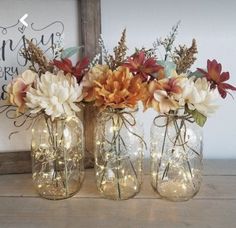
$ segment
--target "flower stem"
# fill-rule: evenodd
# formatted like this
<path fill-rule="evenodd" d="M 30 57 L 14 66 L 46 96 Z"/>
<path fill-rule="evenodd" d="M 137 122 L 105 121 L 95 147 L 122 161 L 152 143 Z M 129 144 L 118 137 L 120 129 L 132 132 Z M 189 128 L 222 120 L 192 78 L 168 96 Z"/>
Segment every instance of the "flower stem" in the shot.
<path fill-rule="evenodd" d="M 180 127 L 177 131 L 176 129 L 176 134 L 177 134 L 175 138 L 175 140 L 173 144 L 173 146 L 171 152 L 173 154 L 175 150 L 175 145 L 176 147 L 177 141 L 178 141 L 181 134 L 181 130 L 183 126 L 184 121 L 182 118 Z M 163 173 L 162 180 L 163 180 L 165 176 L 167 176 L 170 164 L 169 161 Z M 175 126 L 176 123 L 176 119 L 173 120 Z"/>
<path fill-rule="evenodd" d="M 117 185 L 118 195 L 119 199 L 121 199 L 121 195 L 120 182 L 119 172 L 120 162 L 120 152 L 121 154 L 120 145 L 120 140 L 119 136 L 120 132 L 119 120 L 119 116 L 117 119 L 117 123 L 116 124 L 113 118 L 113 129 L 117 130 L 117 127 L 119 127 L 119 129 L 117 132 L 118 135 L 115 138 L 115 143 L 114 141 L 116 156 L 116 163 L 118 163 L 118 167 L 116 167 L 116 173 L 117 179 L 116 177 Z"/>
<path fill-rule="evenodd" d="M 169 122 L 169 118 L 167 116 L 167 122 L 165 128 L 164 137 L 162 147 L 161 155 L 160 160 L 158 165 L 157 163 L 157 173 L 158 174 L 160 167 L 162 158 L 164 153 L 165 144 L 167 135 Z M 156 187 L 157 189 L 158 181 L 158 175 L 157 176 L 156 174 Z M 163 181 L 163 178 L 162 179 Z"/>

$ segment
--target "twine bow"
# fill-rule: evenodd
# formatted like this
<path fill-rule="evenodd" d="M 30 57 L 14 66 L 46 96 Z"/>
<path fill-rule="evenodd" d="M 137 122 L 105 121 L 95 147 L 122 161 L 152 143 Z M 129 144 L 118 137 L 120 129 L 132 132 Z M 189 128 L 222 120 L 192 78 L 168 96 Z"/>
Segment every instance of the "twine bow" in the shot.
<path fill-rule="evenodd" d="M 190 114 L 176 115 L 178 114 L 163 114 L 156 116 L 153 121 L 154 125 L 158 127 L 165 127 L 169 125 L 167 124 L 172 124 L 170 123 L 176 121 L 181 120 L 181 122 L 184 122 L 183 124 L 185 124 L 185 122 L 186 121 L 190 123 L 194 123 L 195 122 Z M 166 123 L 165 123 L 161 125 L 157 123 L 158 120 L 164 118 L 166 118 Z"/>
<path fill-rule="evenodd" d="M 121 109 L 108 109 L 107 111 L 106 109 L 107 118 L 106 116 L 105 121 L 112 121 L 113 125 L 118 126 L 117 132 L 118 132 L 117 136 L 112 140 L 114 141 L 110 143 L 112 144 L 118 138 L 116 137 L 120 137 L 121 140 L 124 147 L 126 147 L 125 143 L 121 136 L 120 136 L 120 132 L 123 126 L 127 129 L 128 132 L 140 139 L 143 144 L 145 147 L 145 149 L 147 149 L 147 145 L 143 138 L 139 135 L 132 131 L 130 128 L 131 127 L 135 126 L 137 123 L 133 113 L 134 113 L 138 110 L 129 111 L 125 111 Z"/>

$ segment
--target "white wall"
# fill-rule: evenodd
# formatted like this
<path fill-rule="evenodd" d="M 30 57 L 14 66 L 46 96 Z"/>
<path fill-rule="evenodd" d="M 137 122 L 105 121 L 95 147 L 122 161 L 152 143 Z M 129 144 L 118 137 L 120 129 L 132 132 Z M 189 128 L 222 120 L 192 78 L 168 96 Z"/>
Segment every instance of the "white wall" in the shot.
<path fill-rule="evenodd" d="M 157 37 L 165 37 L 169 32 L 173 24 L 181 19 L 181 25 L 177 39 L 175 44 L 190 44 L 193 37 L 196 38 L 198 45 L 198 58 L 193 68 L 200 67 L 205 67 L 207 59 L 216 59 L 223 64 L 223 70 L 231 72 L 231 83 L 236 86 L 236 1 L 232 0 L 200 0 L 196 1 L 184 0 L 171 0 L 167 1 L 159 0 L 102 0 L 102 33 L 108 48 L 110 52 L 120 37 L 121 32 L 126 26 L 127 30 L 127 42 L 131 53 L 134 47 L 150 46 Z M 213 116 L 208 119 L 207 123 L 204 127 L 204 156 L 207 158 L 236 158 L 236 102 L 229 95 L 226 100 L 219 100 L 220 108 Z M 149 130 L 152 120 L 156 113 L 149 111 L 144 114 L 140 114 L 144 122 L 146 138 L 149 142 Z"/>

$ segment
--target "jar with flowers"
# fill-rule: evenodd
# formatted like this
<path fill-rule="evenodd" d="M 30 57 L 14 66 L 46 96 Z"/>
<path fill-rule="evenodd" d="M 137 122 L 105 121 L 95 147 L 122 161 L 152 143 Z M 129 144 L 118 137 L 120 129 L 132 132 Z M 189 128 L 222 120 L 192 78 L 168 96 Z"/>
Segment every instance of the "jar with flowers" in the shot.
<path fill-rule="evenodd" d="M 126 50 L 125 41 L 125 29 L 119 44 L 114 50 L 115 56 L 106 56 L 105 60 L 106 64 L 94 66 L 88 73 L 86 78 L 90 78 L 92 84 L 89 99 L 94 101 L 94 105 L 98 108 L 97 122 L 95 134 L 95 167 L 97 188 L 102 195 L 107 199 L 122 200 L 130 198 L 136 195 L 140 190 L 142 181 L 143 157 L 145 143 L 143 139 L 143 131 L 140 121 L 137 120 L 136 115 L 138 108 L 138 102 L 142 100 L 145 88 L 141 77 L 135 76 L 124 63 Z M 100 40 L 101 47 L 104 48 L 103 41 Z"/>
<path fill-rule="evenodd" d="M 66 49 L 63 58 L 49 61 L 41 49 L 35 45 L 32 41 L 27 40 L 27 47 L 23 50 L 22 54 L 25 59 L 31 63 L 30 67 L 20 75 L 19 75 L 7 86 L 8 100 L 9 104 L 5 108 L 6 114 L 10 110 L 15 110 L 17 114 L 15 118 L 15 124 L 20 116 L 24 119 L 21 125 L 28 124 L 32 129 L 31 155 L 32 159 L 32 173 L 33 183 L 36 190 L 42 197 L 53 200 L 64 199 L 72 196 L 78 192 L 83 182 L 84 172 L 84 140 L 83 125 L 78 115 L 80 111 L 80 104 L 84 98 L 81 82 L 83 76 L 88 66 L 88 60 L 85 58 L 76 64 L 78 67 L 73 67 L 71 61 L 66 56 Z"/>
<path fill-rule="evenodd" d="M 229 79 L 229 72 L 221 72 L 222 66 L 215 60 L 208 60 L 207 65 L 207 70 L 199 69 L 191 73 L 189 69 L 196 59 L 197 48 L 195 39 L 193 39 L 191 47 L 180 46 L 172 52 L 173 43 L 176 33 L 177 27 L 173 27 L 171 35 L 155 46 L 163 46 L 165 51 L 165 60 L 157 61 L 163 68 L 162 75 L 158 77 L 154 77 L 147 82 L 147 95 L 144 102 L 144 108 L 153 108 L 158 114 L 154 119 L 151 128 L 150 136 L 151 166 L 151 184 L 155 191 L 163 198 L 173 201 L 185 201 L 194 197 L 199 191 L 202 180 L 202 171 L 203 143 L 202 128 L 210 114 L 214 113 L 217 107 L 215 103 L 218 96 L 225 98 L 229 90 L 236 90 L 236 88 L 225 81 Z"/>

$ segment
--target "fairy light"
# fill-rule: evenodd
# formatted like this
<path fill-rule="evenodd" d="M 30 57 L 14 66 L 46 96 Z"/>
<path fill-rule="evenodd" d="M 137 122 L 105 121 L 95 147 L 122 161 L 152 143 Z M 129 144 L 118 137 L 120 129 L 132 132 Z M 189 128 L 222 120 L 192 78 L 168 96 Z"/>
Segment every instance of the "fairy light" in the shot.
<path fill-rule="evenodd" d="M 157 176 L 157 173 L 156 172 L 152 172 L 152 176 L 155 177 Z"/>
<path fill-rule="evenodd" d="M 95 156 L 96 164 L 96 175 L 98 190 L 106 197 L 112 199 L 126 199 L 131 197 L 136 194 L 139 187 L 139 179 L 142 171 L 142 167 L 140 167 L 142 163 L 141 158 L 142 160 L 143 148 L 142 135 L 139 136 L 140 132 L 137 132 L 136 125 L 131 124 L 135 121 L 133 114 L 122 110 L 122 111 L 118 113 L 103 112 L 98 122 L 99 126 L 98 127 L 99 131 L 96 131 L 96 152 Z M 100 166 L 103 165 L 104 169 Z"/>

